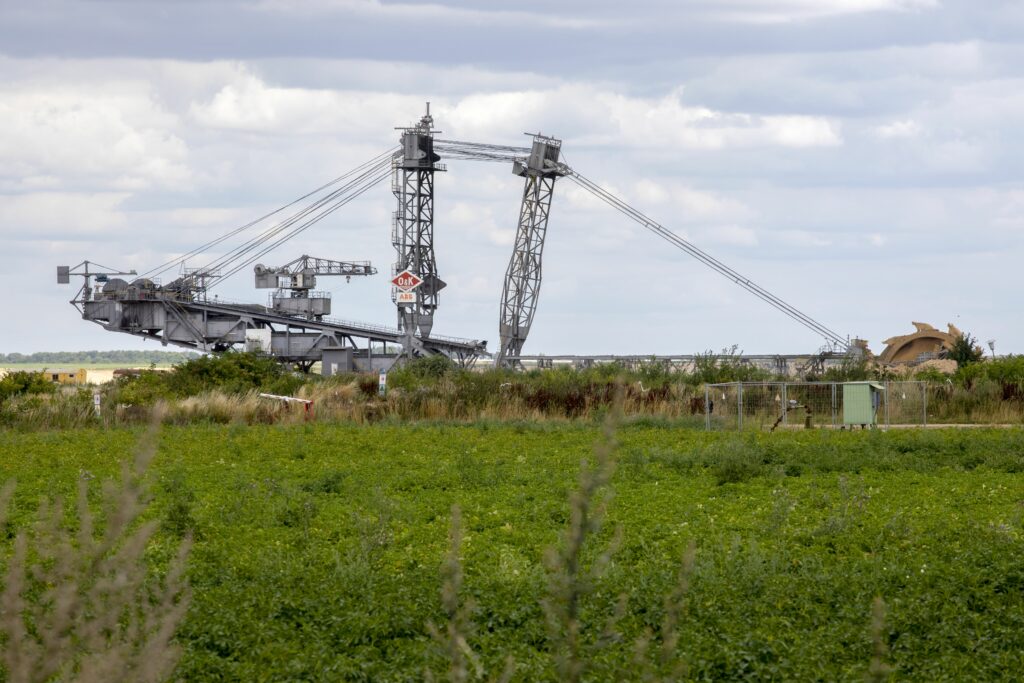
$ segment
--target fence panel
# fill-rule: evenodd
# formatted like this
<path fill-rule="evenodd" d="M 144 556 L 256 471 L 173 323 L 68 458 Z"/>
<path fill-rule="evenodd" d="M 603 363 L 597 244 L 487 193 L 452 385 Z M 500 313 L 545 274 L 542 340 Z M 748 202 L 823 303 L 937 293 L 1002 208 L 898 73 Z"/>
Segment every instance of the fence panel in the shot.
<path fill-rule="evenodd" d="M 723 385 L 707 385 L 706 390 L 706 426 L 709 431 L 734 431 L 739 429 L 739 386 L 735 384 L 725 384 Z"/>
<path fill-rule="evenodd" d="M 832 383 L 791 383 L 786 387 L 791 406 L 783 423 L 787 426 L 806 426 L 808 416 L 810 416 L 810 425 L 814 427 L 835 427 L 842 422 L 842 414 L 837 408 L 837 386 Z"/>
<path fill-rule="evenodd" d="M 885 424 L 889 426 L 898 426 L 907 425 L 922 426 L 927 424 L 926 410 L 927 404 L 927 383 L 916 381 L 894 381 L 885 383 L 886 389 L 884 396 Z"/>
<path fill-rule="evenodd" d="M 816 428 L 843 428 L 843 382 L 780 382 L 738 383 L 706 385 L 706 426 L 708 430 L 768 430 L 811 427 Z M 885 382 L 876 419 L 878 426 L 921 426 L 927 424 L 927 383 L 916 381 Z"/>

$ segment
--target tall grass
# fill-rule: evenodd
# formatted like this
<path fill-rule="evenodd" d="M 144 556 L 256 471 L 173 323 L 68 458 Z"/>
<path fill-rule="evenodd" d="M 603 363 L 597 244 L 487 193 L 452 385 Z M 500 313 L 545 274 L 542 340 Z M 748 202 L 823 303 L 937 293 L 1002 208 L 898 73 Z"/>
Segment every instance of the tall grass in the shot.
<path fill-rule="evenodd" d="M 87 480 L 79 480 L 76 528 L 66 523 L 62 500 L 42 502 L 34 531 L 20 530 L 7 560 L 0 603 L 0 630 L 3 634 L 2 657 L 8 683 L 40 683 L 53 680 L 72 680 L 84 683 L 115 681 L 159 682 L 170 676 L 180 654 L 172 639 L 189 605 L 189 589 L 183 574 L 190 543 L 187 538 L 181 543 L 162 580 L 150 572 L 143 554 L 159 522 L 140 520 L 147 501 L 141 479 L 156 451 L 157 425 L 152 425 L 141 440 L 133 463 L 125 462 L 120 482 L 104 485 L 101 528 L 89 506 Z M 1 527 L 15 487 L 10 481 L 0 496 Z"/>
<path fill-rule="evenodd" d="M 160 373 L 147 373 L 102 388 L 102 411 L 98 419 L 92 408 L 92 389 L 63 390 L 53 394 L 20 394 L 0 403 L 0 425 L 29 430 L 144 423 L 155 405 L 165 404 L 167 421 L 177 424 L 201 422 L 254 424 L 278 422 L 289 423 L 307 419 L 300 405 L 285 406 L 257 397 L 260 391 L 293 395 L 315 401 L 315 419 L 364 423 L 386 420 L 474 421 L 479 420 L 600 420 L 610 409 L 617 380 L 623 384 L 622 414 L 627 417 L 650 417 L 704 426 L 704 389 L 699 382 L 732 379 L 768 379 L 748 372 L 748 365 L 711 358 L 698 362 L 693 372 L 675 372 L 654 362 L 627 371 L 614 364 L 579 370 L 565 368 L 517 373 L 505 370 L 474 372 L 454 368 L 451 363 L 426 358 L 390 372 L 386 397 L 377 396 L 377 375 L 353 374 L 329 378 L 272 374 L 257 363 L 258 373 L 240 360 L 241 354 L 229 354 L 226 370 L 208 360 L 195 365 L 179 379 L 167 379 Z M 971 364 L 953 376 L 929 383 L 928 412 L 931 423 L 1024 424 L 1024 368 L 1024 363 L 1014 361 Z"/>
<path fill-rule="evenodd" d="M 559 680 L 575 683 L 582 679 L 593 652 L 616 639 L 615 623 L 624 611 L 624 604 L 609 618 L 596 638 L 586 638 L 581 613 L 584 601 L 594 592 L 597 583 L 604 574 L 622 537 L 618 531 L 612 541 L 587 565 L 583 551 L 591 537 L 600 532 L 610 497 L 608 486 L 615 468 L 614 456 L 616 428 L 621 420 L 623 393 L 620 388 L 612 409 L 605 421 L 601 439 L 595 446 L 593 462 L 583 459 L 580 469 L 578 488 L 571 494 L 569 523 L 558 546 L 549 548 L 545 558 L 548 571 L 548 593 L 542 604 L 545 612 L 555 667 Z"/>
<path fill-rule="evenodd" d="M 886 661 L 888 654 L 888 648 L 884 636 L 886 609 L 885 604 L 881 597 L 876 597 L 872 604 L 871 634 L 872 642 L 872 656 L 865 680 L 869 683 L 884 683 L 890 679 L 894 669 Z"/>
<path fill-rule="evenodd" d="M 473 602 L 462 597 L 463 572 L 460 555 L 463 535 L 460 507 L 453 505 L 449 541 L 449 551 L 442 566 L 441 602 L 446 618 L 446 624 L 441 628 L 428 621 L 427 628 L 432 638 L 439 646 L 447 663 L 447 670 L 443 678 L 452 683 L 465 683 L 472 680 L 482 680 L 486 673 L 480 658 L 473 650 L 468 642 L 475 630 L 472 620 Z M 508 683 L 516 668 L 511 657 L 506 660 L 505 666 L 501 674 L 490 679 L 498 683 Z M 423 677 L 429 682 L 440 679 L 429 668 Z"/>

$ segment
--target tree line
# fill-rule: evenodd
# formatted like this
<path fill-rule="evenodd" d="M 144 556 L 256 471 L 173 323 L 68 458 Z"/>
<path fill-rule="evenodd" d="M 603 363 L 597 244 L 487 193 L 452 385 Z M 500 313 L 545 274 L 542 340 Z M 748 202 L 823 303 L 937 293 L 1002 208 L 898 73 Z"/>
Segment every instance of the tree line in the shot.
<path fill-rule="evenodd" d="M 37 352 L 28 354 L 18 353 L 0 354 L 0 364 L 79 364 L 118 363 L 140 365 L 158 364 L 163 365 L 181 363 L 201 356 L 194 352 L 183 352 L 148 350 L 115 350 L 109 351 L 90 350 L 86 351 Z"/>

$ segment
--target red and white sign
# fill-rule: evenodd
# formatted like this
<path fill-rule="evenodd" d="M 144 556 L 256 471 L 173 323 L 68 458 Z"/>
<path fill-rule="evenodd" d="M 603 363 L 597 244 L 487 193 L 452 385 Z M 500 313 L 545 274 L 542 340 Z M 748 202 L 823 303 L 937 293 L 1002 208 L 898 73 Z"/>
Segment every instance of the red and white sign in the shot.
<path fill-rule="evenodd" d="M 405 270 L 394 277 L 391 282 L 400 290 L 405 292 L 409 292 L 420 286 L 423 282 L 423 280 L 414 274 L 407 270 Z"/>
<path fill-rule="evenodd" d="M 399 291 L 396 295 L 396 303 L 403 304 L 412 304 L 416 303 L 417 299 L 417 294 L 414 292 L 403 291 Z"/>

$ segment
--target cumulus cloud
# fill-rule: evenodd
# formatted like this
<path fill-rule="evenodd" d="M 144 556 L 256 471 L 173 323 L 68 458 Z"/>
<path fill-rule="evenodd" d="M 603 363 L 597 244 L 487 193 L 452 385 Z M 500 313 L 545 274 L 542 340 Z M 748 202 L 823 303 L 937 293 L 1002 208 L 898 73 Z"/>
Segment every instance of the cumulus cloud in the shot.
<path fill-rule="evenodd" d="M 920 125 L 915 121 L 911 119 L 895 121 L 875 127 L 875 130 L 878 136 L 884 139 L 901 138 L 909 138 L 916 137 L 921 131 Z"/>
<path fill-rule="evenodd" d="M 200 126 L 244 131 L 302 135 L 340 133 L 356 134 L 369 131 L 379 134 L 382 128 L 381 123 L 395 117 L 396 112 L 419 112 L 423 102 L 417 97 L 387 93 L 280 87 L 269 85 L 257 76 L 242 69 L 209 100 L 192 104 L 189 113 Z"/>
<path fill-rule="evenodd" d="M 8 185 L 18 181 L 27 189 L 40 186 L 55 187 L 78 183 L 99 183 L 119 189 L 138 189 L 153 186 L 182 186 L 190 181 L 186 145 L 176 132 L 177 121 L 146 88 L 120 86 L 92 88 L 69 83 L 54 87 L 39 87 L 25 82 L 4 84 L 0 89 L 0 156 L 4 161 L 0 174 Z"/>
<path fill-rule="evenodd" d="M 569 164 L 724 262 L 838 329 L 880 340 L 928 310 L 944 311 L 931 276 L 955 263 L 968 303 L 957 309 L 980 335 L 1019 340 L 1024 321 L 989 309 L 1014 310 L 1016 264 L 1024 250 L 1021 119 L 1024 114 L 1024 53 L 1012 14 L 970 3 L 885 0 L 650 0 L 629 4 L 600 0 L 516 0 L 388 3 L 322 0 L 304 4 L 179 3 L 170 15 L 159 2 L 90 2 L 87 25 L 80 5 L 42 0 L 16 12 L 0 6 L 0 39 L 10 56 L 0 58 L 0 285 L 8 289 L 49 278 L 53 265 L 91 258 L 115 266 L 148 268 L 274 208 L 395 144 L 395 126 L 414 122 L 428 99 L 444 137 L 524 145 L 524 130 L 561 136 Z M 556 186 L 540 309 L 528 351 L 679 352 L 739 343 L 749 351 L 792 352 L 818 345 L 812 334 L 781 324 L 775 313 L 563 178 Z M 437 180 L 436 231 L 441 276 L 452 285 L 443 292 L 438 331 L 493 340 L 497 301 L 517 219 L 522 182 L 507 166 L 454 162 Z M 394 199 L 384 184 L 264 260 L 282 263 L 304 252 L 335 258 L 369 258 L 385 273 L 394 257 L 388 234 Z M 66 310 L 67 291 L 43 288 L 28 312 L 23 303 L 0 332 L 0 351 L 75 345 L 122 347 L 134 340 L 92 331 Z M 342 317 L 390 323 L 394 315 L 381 276 L 339 288 L 334 304 Z M 865 297 L 881 300 L 896 286 L 904 300 L 866 312 L 835 309 L 836 283 L 862 277 Z M 245 274 L 225 284 L 223 297 L 257 300 Z M 61 339 L 37 324 L 40 313 L 60 321 Z M 580 340 L 588 324 L 606 331 Z"/>
<path fill-rule="evenodd" d="M 716 18 L 757 23 L 779 23 L 810 20 L 833 16 L 874 12 L 903 12 L 933 9 L 939 6 L 938 0 L 723 0 L 719 0 L 711 11 Z"/>
<path fill-rule="evenodd" d="M 704 232 L 713 242 L 734 245 L 744 247 L 750 247 L 757 246 L 759 242 L 756 231 L 750 228 L 736 225 L 720 225 Z"/>
<path fill-rule="evenodd" d="M 563 29 L 577 29 L 601 26 L 604 22 L 583 16 L 562 15 L 543 12 L 525 12 L 496 8 L 482 9 L 461 7 L 443 2 L 412 3 L 394 2 L 383 2 L 375 0 L 262 0 L 254 5 L 257 10 L 288 15 L 303 13 L 315 15 L 332 14 L 352 15 L 359 14 L 370 16 L 383 21 L 401 19 L 418 21 L 447 22 L 469 25 L 511 24 L 525 26 L 538 26 Z"/>
<path fill-rule="evenodd" d="M 121 234 L 128 224 L 128 220 L 123 210 L 123 204 L 130 194 L 121 192 L 83 193 L 53 192 L 32 192 L 6 196 L 0 204 L 0 234 L 7 245 L 19 241 L 74 241 L 91 242 L 105 237 L 110 240 Z"/>
<path fill-rule="evenodd" d="M 717 149 L 725 147 L 772 146 L 795 147 L 834 146 L 842 143 L 839 123 L 819 117 L 793 115 L 763 116 L 740 112 L 724 112 L 683 104 L 680 91 L 658 99 L 620 95 L 594 85 L 568 85 L 554 88 L 445 97 L 433 102 L 435 116 L 452 137 L 491 141 L 509 136 L 509 131 L 524 130 L 542 121 L 552 121 L 556 132 L 587 144 L 665 146 Z M 243 72 L 206 102 L 193 104 L 191 114 L 201 125 L 239 130 L 297 134 L 379 131 L 381 120 L 395 119 L 395 112 L 418 112 L 423 104 L 416 97 L 369 91 L 352 91 L 274 87 L 253 74 Z"/>

